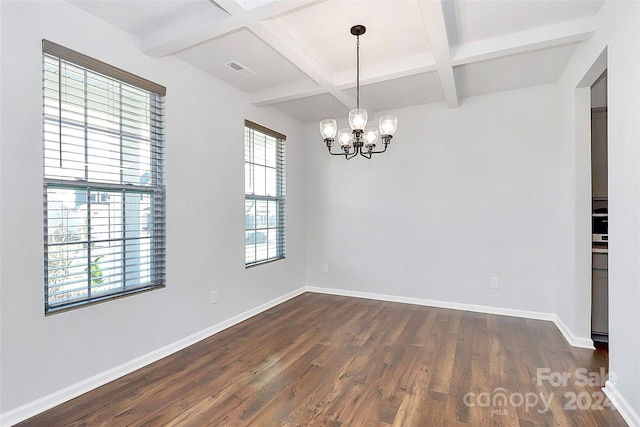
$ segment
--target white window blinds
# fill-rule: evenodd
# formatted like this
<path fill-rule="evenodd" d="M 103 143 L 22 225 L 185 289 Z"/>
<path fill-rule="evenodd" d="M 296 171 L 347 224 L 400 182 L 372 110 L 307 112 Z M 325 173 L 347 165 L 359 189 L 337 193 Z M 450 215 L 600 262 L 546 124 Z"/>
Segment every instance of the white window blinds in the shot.
<path fill-rule="evenodd" d="M 45 40 L 43 44 L 44 200 L 45 312 L 49 313 L 128 294 L 165 286 L 165 212 L 163 87 L 131 74 Z"/>
<path fill-rule="evenodd" d="M 245 119 L 245 265 L 250 266 L 269 261 L 285 258 L 285 191 L 286 187 L 285 172 L 285 136 L 281 134 L 249 121 Z"/>

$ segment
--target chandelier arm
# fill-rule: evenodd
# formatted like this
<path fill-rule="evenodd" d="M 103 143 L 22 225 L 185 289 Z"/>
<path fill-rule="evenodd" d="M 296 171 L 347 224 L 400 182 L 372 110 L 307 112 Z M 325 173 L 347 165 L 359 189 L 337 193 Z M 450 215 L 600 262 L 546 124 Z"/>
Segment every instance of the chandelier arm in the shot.
<path fill-rule="evenodd" d="M 329 152 L 330 154 L 334 156 L 342 156 L 346 154 L 344 152 L 340 153 L 334 153 L 330 151 Z"/>
<path fill-rule="evenodd" d="M 349 147 L 353 147 L 353 151 L 352 152 L 350 148 L 346 151 L 343 150 L 343 154 L 347 160 L 348 160 L 354 157 L 358 154 L 358 147 L 354 145 Z"/>
<path fill-rule="evenodd" d="M 334 155 L 341 155 L 344 153 L 333 153 L 331 149 L 332 149 L 333 143 L 333 139 L 325 139 L 325 143 L 328 150 L 329 154 Z"/>
<path fill-rule="evenodd" d="M 389 143 L 384 143 L 384 149 L 379 151 L 370 151 L 371 154 L 376 154 L 383 153 L 387 151 L 387 146 L 388 148 Z"/>
<path fill-rule="evenodd" d="M 359 152 L 360 151 L 356 149 L 353 153 L 349 155 L 350 154 L 345 153 L 345 159 L 348 160 L 349 160 L 357 156 Z"/>
<path fill-rule="evenodd" d="M 365 158 L 367 159 L 371 159 L 372 158 L 371 154 L 373 153 L 369 152 L 366 152 L 366 155 L 364 150 L 361 150 L 360 155 Z"/>
<path fill-rule="evenodd" d="M 349 150 L 345 152 L 341 147 L 342 151 L 343 152 L 336 153 L 332 152 L 332 146 L 333 146 L 331 142 L 327 142 L 326 144 L 329 154 L 336 156 L 343 156 L 348 157 L 346 156 L 352 155 L 352 156 L 347 158 L 351 158 L 356 155 L 357 155 L 357 147 L 354 147 L 354 151 L 352 153 L 350 149 Z"/>

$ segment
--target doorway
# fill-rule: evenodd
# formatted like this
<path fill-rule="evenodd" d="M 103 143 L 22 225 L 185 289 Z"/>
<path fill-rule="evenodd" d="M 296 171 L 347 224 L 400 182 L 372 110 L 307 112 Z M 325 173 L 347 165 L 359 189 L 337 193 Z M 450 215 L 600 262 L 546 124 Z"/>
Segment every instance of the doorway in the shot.
<path fill-rule="evenodd" d="M 592 269 L 591 292 L 591 337 L 594 343 L 608 344 L 608 175 L 607 142 L 607 73 L 606 69 L 591 86 L 591 206 L 592 228 Z"/>

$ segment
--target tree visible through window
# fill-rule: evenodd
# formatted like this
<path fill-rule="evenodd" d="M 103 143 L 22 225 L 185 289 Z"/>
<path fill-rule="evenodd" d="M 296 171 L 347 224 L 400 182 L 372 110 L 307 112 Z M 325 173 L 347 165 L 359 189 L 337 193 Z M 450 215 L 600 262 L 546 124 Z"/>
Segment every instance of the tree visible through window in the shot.
<path fill-rule="evenodd" d="M 51 312 L 165 285 L 165 213 L 163 101 L 165 88 L 48 41 L 43 41 L 44 165 L 45 311 Z"/>
<path fill-rule="evenodd" d="M 285 257 L 285 136 L 249 121 L 245 121 L 245 264 L 248 266 Z"/>

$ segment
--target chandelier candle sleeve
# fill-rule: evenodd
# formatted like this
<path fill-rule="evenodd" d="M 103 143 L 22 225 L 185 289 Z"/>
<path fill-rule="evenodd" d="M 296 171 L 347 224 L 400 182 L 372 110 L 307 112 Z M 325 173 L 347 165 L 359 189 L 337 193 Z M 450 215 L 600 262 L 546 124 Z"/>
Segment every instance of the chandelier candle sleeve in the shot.
<path fill-rule="evenodd" d="M 356 108 L 349 112 L 348 121 L 350 128 L 337 129 L 337 123 L 335 119 L 326 119 L 321 121 L 319 127 L 322 137 L 331 155 L 344 155 L 347 160 L 351 159 L 359 154 L 366 158 L 371 159 L 373 154 L 382 153 L 386 151 L 397 128 L 397 117 L 392 115 L 384 115 L 380 117 L 378 129 L 372 127 L 366 128 L 368 117 L 366 109 L 360 109 L 360 67 L 359 60 L 360 44 L 359 37 L 365 34 L 366 28 L 362 25 L 352 26 L 350 31 L 356 38 Z M 342 152 L 334 153 L 331 149 L 337 135 Z M 374 151 L 379 138 L 385 146 L 382 150 Z"/>
<path fill-rule="evenodd" d="M 349 124 L 352 130 L 362 130 L 366 127 L 368 117 L 367 116 L 367 110 L 358 108 L 350 111 L 349 114 Z"/>
<path fill-rule="evenodd" d="M 325 142 L 327 139 L 334 140 L 337 132 L 337 125 L 336 120 L 332 119 L 325 119 L 320 122 L 320 131 L 322 135 Z"/>
<path fill-rule="evenodd" d="M 353 136 L 352 132 L 350 129 L 344 128 L 345 129 L 341 129 L 338 133 L 338 139 L 340 143 L 343 148 L 346 147 L 350 148 L 352 146 L 352 142 Z"/>
<path fill-rule="evenodd" d="M 394 133 L 397 127 L 397 117 L 390 115 L 385 115 L 380 117 L 379 126 L 380 134 L 383 136 L 393 136 Z"/>
<path fill-rule="evenodd" d="M 364 141 L 365 147 L 375 147 L 375 145 L 378 139 L 378 129 L 374 128 L 367 128 L 365 131 L 364 137 Z"/>

